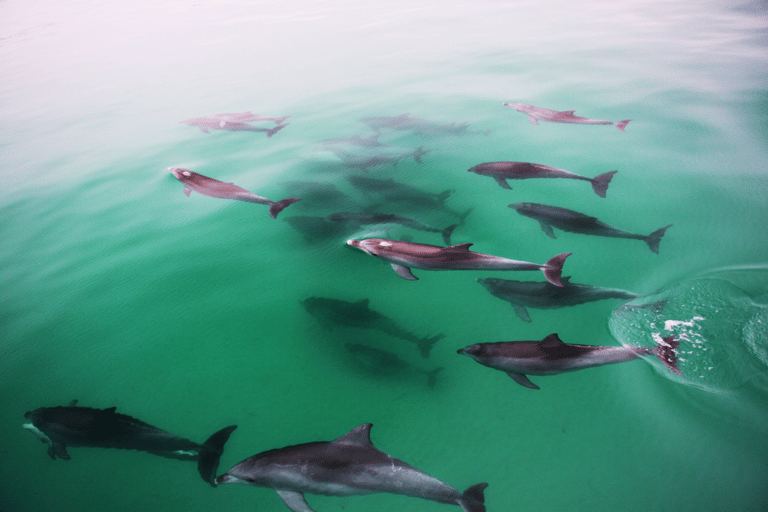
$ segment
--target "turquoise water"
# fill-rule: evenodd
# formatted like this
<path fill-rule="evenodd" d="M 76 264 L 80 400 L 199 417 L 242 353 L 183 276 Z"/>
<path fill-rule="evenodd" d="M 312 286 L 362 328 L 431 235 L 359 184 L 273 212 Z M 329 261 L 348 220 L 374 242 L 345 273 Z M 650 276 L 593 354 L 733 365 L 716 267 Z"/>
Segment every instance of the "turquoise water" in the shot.
<path fill-rule="evenodd" d="M 5 512 L 63 510 L 288 510 L 272 490 L 231 486 L 212 489 L 200 481 L 193 464 L 130 451 L 70 448 L 71 462 L 48 459 L 43 446 L 20 428 L 27 410 L 79 400 L 82 406 L 110 407 L 197 442 L 230 423 L 240 425 L 226 446 L 220 472 L 265 449 L 336 437 L 368 421 L 377 447 L 461 489 L 485 481 L 487 510 L 760 511 L 768 509 L 766 305 L 768 301 L 766 140 L 766 10 L 761 2 L 394 2 L 366 5 L 354 2 L 72 3 L 5 1 L 0 4 L 0 163 L 5 181 L 0 193 L 1 385 L 0 508 Z M 444 204 L 454 212 L 472 211 L 453 233 L 451 243 L 473 243 L 474 251 L 541 263 L 560 252 L 573 252 L 564 269 L 576 283 L 629 290 L 643 296 L 627 306 L 615 299 L 559 309 L 530 309 L 530 324 L 475 282 L 486 277 L 541 281 L 539 272 L 415 272 L 419 282 L 401 280 L 384 262 L 343 245 L 347 239 L 381 236 L 442 245 L 440 234 L 394 226 L 305 233 L 289 219 L 374 208 L 443 228 L 458 221 L 455 213 L 361 193 L 345 179 L 351 175 L 393 180 L 435 194 L 454 189 Z M 567 343 L 647 346 L 660 336 L 679 335 L 682 378 L 649 359 L 533 379 L 542 390 L 529 390 L 455 352 L 477 342 L 541 339 L 554 331 Z M 386 157 L 402 159 L 361 170 L 346 163 L 321 140 L 376 135 L 360 118 L 406 114 L 442 125 L 469 122 L 467 135 L 381 130 Z M 354 302 L 368 297 L 370 306 L 418 337 L 445 335 L 424 360 L 411 343 L 374 330 L 324 327 L 299 304 L 312 295 Z M 642 241 L 589 236 L 555 230 L 556 240 L 506 205 L 520 202 L 552 204 L 592 215 L 614 226 L 643 235 L 672 223 L 655 255 Z M 511 181 L 512 191 L 466 169 L 499 159 L 541 163 L 590 177 L 618 169 L 604 200 L 585 183 L 569 180 Z M 190 194 L 166 169 L 180 166 L 274 199 L 304 196 L 272 220 L 263 206 Z M 220 112 L 246 112 L 289 117 L 279 134 L 201 130 L 179 122 Z M 307 496 L 315 510 L 444 510 L 444 505 L 392 495 L 343 498 Z M 634 119 L 626 128 L 529 122 L 502 102 L 522 102 L 597 119 Z M 400 364 L 378 364 L 348 351 L 347 344 L 363 344 L 396 355 Z M 342 197 L 299 188 L 297 181 L 333 185 Z M 358 159 L 381 154 L 376 147 L 344 148 Z M 423 371 L 444 367 L 431 388 Z M 427 150 L 419 163 L 407 155 Z"/>

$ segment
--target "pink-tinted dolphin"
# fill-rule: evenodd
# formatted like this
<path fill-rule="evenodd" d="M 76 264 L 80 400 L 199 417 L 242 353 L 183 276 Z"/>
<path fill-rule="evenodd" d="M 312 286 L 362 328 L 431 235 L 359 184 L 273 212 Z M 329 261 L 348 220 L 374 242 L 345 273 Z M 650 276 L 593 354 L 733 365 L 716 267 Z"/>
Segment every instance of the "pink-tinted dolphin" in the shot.
<path fill-rule="evenodd" d="M 534 163 L 501 161 L 483 163 L 472 167 L 467 171 L 494 178 L 502 188 L 511 189 L 506 180 L 511 179 L 552 178 L 561 178 L 587 181 L 591 183 L 595 193 L 601 197 L 605 198 L 607 189 L 613 176 L 618 171 L 611 171 L 592 178 L 581 176 L 566 170 Z"/>
<path fill-rule="evenodd" d="M 209 133 L 209 129 L 231 131 L 239 131 L 266 132 L 268 139 L 289 124 L 281 124 L 271 129 L 253 126 L 241 121 L 234 121 L 214 116 L 210 117 L 205 117 L 189 119 L 179 122 L 186 124 L 199 127 L 205 133 Z"/>
<path fill-rule="evenodd" d="M 232 183 L 227 183 L 184 169 L 173 167 L 167 168 L 174 176 L 174 177 L 185 185 L 184 192 L 188 197 L 193 190 L 201 194 L 213 197 L 238 200 L 253 203 L 269 205 L 269 213 L 272 218 L 276 218 L 279 213 L 286 207 L 295 202 L 300 200 L 300 198 L 288 198 L 275 202 L 261 196 L 255 194 Z"/>
<path fill-rule="evenodd" d="M 426 270 L 541 270 L 548 281 L 557 286 L 563 286 L 560 280 L 564 261 L 571 253 L 560 254 L 550 259 L 544 265 L 515 260 L 469 251 L 470 243 L 460 244 L 447 247 L 391 240 L 373 238 L 362 240 L 348 240 L 347 245 L 358 248 L 369 254 L 389 262 L 399 276 L 408 280 L 418 280 L 411 272 L 411 268 Z"/>
<path fill-rule="evenodd" d="M 504 103 L 502 104 L 527 115 L 531 124 L 538 125 L 538 120 L 550 122 L 574 124 L 597 125 L 615 125 L 619 130 L 624 131 L 626 126 L 631 120 L 613 121 L 593 119 L 575 116 L 573 110 L 569 111 L 557 111 L 522 103 Z"/>
<path fill-rule="evenodd" d="M 254 114 L 249 111 L 242 113 L 224 113 L 216 114 L 210 117 L 218 118 L 226 121 L 241 122 L 273 121 L 274 123 L 279 125 L 290 116 L 274 117 L 265 116 Z"/>
<path fill-rule="evenodd" d="M 458 505 L 465 512 L 485 512 L 483 491 L 488 485 L 484 483 L 471 486 L 463 494 L 448 484 L 429 475 L 412 466 L 377 449 L 370 440 L 371 424 L 363 424 L 332 442 L 311 442 L 262 452 L 242 461 L 215 480 L 217 484 L 241 484 L 274 489 L 289 509 L 294 512 L 313 512 L 304 497 L 304 493 L 319 494 L 329 496 L 344 496 L 389 493 L 415 497 L 440 503 Z"/>
<path fill-rule="evenodd" d="M 527 388 L 541 389 L 529 380 L 526 375 L 551 375 L 593 367 L 630 361 L 646 355 L 654 355 L 673 372 L 678 374 L 676 349 L 680 343 L 672 336 L 662 339 L 661 343 L 652 349 L 644 347 L 619 347 L 566 344 L 555 334 L 551 334 L 541 341 L 518 341 L 474 344 L 463 349 L 459 349 L 457 353 L 469 356 L 479 363 L 506 373 L 517 383 Z"/>

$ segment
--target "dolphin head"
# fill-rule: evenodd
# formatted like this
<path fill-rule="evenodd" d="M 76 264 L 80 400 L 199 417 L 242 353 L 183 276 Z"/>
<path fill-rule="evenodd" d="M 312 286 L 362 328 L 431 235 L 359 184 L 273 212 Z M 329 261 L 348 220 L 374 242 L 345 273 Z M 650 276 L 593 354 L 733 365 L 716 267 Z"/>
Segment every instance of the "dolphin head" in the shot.
<path fill-rule="evenodd" d="M 230 484 L 238 484 L 253 485 L 253 480 L 250 480 L 233 475 L 229 473 L 225 473 L 215 479 L 215 485 Z"/>
<path fill-rule="evenodd" d="M 474 344 L 461 349 L 457 350 L 457 354 L 466 355 L 473 357 L 481 356 L 483 352 L 484 348 L 482 344 Z"/>
<path fill-rule="evenodd" d="M 516 204 L 511 204 L 507 206 L 513 209 L 515 209 L 518 213 L 522 214 L 526 214 L 527 212 L 531 212 L 533 209 L 533 204 L 531 203 L 514 203 Z"/>
<path fill-rule="evenodd" d="M 185 169 L 174 167 L 169 167 L 168 169 L 174 176 L 178 180 L 182 182 L 189 181 L 193 174 L 191 171 Z"/>
<path fill-rule="evenodd" d="M 503 103 L 504 106 L 507 106 L 516 110 L 520 112 L 527 112 L 531 110 L 531 106 L 523 103 Z"/>
<path fill-rule="evenodd" d="M 373 239 L 357 240 L 349 240 L 345 243 L 350 246 L 355 247 L 365 252 L 370 255 L 378 256 L 382 249 L 385 249 L 393 245 L 391 241 L 374 238 Z"/>

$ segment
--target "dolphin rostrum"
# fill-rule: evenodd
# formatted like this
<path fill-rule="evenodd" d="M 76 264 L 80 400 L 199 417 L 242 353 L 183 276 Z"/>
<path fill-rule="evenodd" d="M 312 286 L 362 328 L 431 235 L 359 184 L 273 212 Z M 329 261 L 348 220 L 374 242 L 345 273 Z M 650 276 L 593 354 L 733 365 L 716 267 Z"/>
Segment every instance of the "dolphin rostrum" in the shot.
<path fill-rule="evenodd" d="M 562 253 L 550 259 L 544 265 L 515 260 L 469 251 L 470 243 L 459 244 L 447 247 L 391 240 L 373 238 L 362 240 L 348 240 L 347 245 L 358 248 L 370 255 L 378 257 L 388 262 L 399 276 L 408 280 L 418 280 L 409 269 L 414 268 L 426 270 L 541 270 L 548 281 L 557 286 L 563 286 L 560 280 L 563 263 L 571 253 Z"/>
<path fill-rule="evenodd" d="M 100 409 L 77 406 L 77 399 L 65 406 L 43 407 L 26 413 L 24 417 L 30 419 L 31 423 L 22 426 L 48 445 L 48 455 L 53 459 L 59 458 L 70 461 L 70 456 L 67 452 L 66 446 L 112 448 L 143 451 L 168 458 L 197 461 L 199 472 L 204 481 L 215 487 L 214 480 L 224 446 L 231 434 L 237 427 L 233 425 L 216 432 L 201 445 L 177 436 L 129 416 L 115 412 L 115 407 Z"/>
<path fill-rule="evenodd" d="M 451 486 L 377 449 L 370 440 L 371 423 L 360 426 L 332 442 L 311 442 L 262 452 L 244 460 L 216 479 L 217 484 L 235 483 L 274 489 L 292 512 L 314 512 L 304 499 L 304 493 L 338 496 L 362 495 L 378 493 L 390 493 L 420 498 L 440 503 L 459 505 L 464 512 L 485 512 L 483 490 L 488 486 L 484 483 L 471 486 L 463 494 Z"/>
<path fill-rule="evenodd" d="M 469 356 L 482 365 L 505 372 L 517 383 L 527 388 L 541 389 L 529 380 L 526 375 L 551 375 L 593 367 L 630 361 L 646 355 L 654 355 L 671 371 L 678 374 L 676 349 L 680 344 L 673 335 L 664 339 L 653 349 L 645 347 L 619 347 L 566 344 L 554 332 L 541 341 L 519 341 L 473 344 L 456 352 Z"/>
<path fill-rule="evenodd" d="M 291 204 L 301 199 L 299 198 L 288 198 L 275 202 L 263 197 L 257 195 L 232 183 L 227 183 L 184 169 L 173 167 L 167 168 L 174 176 L 174 177 L 185 185 L 184 191 L 185 195 L 189 196 L 191 191 L 195 191 L 201 194 L 213 197 L 231 199 L 260 204 L 269 205 L 269 215 L 274 219 L 285 208 Z"/>
<path fill-rule="evenodd" d="M 577 284 L 571 283 L 569 277 L 562 277 L 561 281 L 564 286 L 560 287 L 555 286 L 548 282 L 527 282 L 494 278 L 477 279 L 477 282 L 484 286 L 491 294 L 510 303 L 514 308 L 516 314 L 524 321 L 532 322 L 526 307 L 541 309 L 553 309 L 607 299 L 621 299 L 630 300 L 638 297 L 638 295 L 624 290 Z"/>
<path fill-rule="evenodd" d="M 621 230 L 604 223 L 593 217 L 564 208 L 533 203 L 519 203 L 507 205 L 522 215 L 529 217 L 539 222 L 543 231 L 552 238 L 556 238 L 554 234 L 553 226 L 565 231 L 597 236 L 643 240 L 647 243 L 651 251 L 658 254 L 660 242 L 666 231 L 671 225 L 659 229 L 648 235 L 636 234 Z"/>
<path fill-rule="evenodd" d="M 300 302 L 307 312 L 316 318 L 325 329 L 330 330 L 334 324 L 348 327 L 377 330 L 398 338 L 416 344 L 423 358 L 427 358 L 434 344 L 445 336 L 440 334 L 430 338 L 421 338 L 399 326 L 394 320 L 374 310 L 369 308 L 369 299 L 363 299 L 356 302 L 320 297 L 310 297 Z"/>
<path fill-rule="evenodd" d="M 339 223 L 361 225 L 398 224 L 416 230 L 431 232 L 440 233 L 446 244 L 450 244 L 450 238 L 453 231 L 460 224 L 454 224 L 443 229 L 433 228 L 417 220 L 406 217 L 390 214 L 359 212 L 340 212 L 332 214 L 327 217 L 330 221 Z"/>
<path fill-rule="evenodd" d="M 533 163 L 501 161 L 484 163 L 472 167 L 467 171 L 494 178 L 502 188 L 511 189 L 506 179 L 554 178 L 562 178 L 589 181 L 592 185 L 593 189 L 598 196 L 605 198 L 607 189 L 613 176 L 618 171 L 611 171 L 592 178 L 581 176 L 566 170 Z"/>
<path fill-rule="evenodd" d="M 503 105 L 511 108 L 528 116 L 529 120 L 532 124 L 537 125 L 539 120 L 549 122 L 575 124 L 596 125 L 615 125 L 619 130 L 624 131 L 626 126 L 631 120 L 614 121 L 600 120 L 575 116 L 573 110 L 569 111 L 557 111 L 522 103 L 503 103 Z"/>

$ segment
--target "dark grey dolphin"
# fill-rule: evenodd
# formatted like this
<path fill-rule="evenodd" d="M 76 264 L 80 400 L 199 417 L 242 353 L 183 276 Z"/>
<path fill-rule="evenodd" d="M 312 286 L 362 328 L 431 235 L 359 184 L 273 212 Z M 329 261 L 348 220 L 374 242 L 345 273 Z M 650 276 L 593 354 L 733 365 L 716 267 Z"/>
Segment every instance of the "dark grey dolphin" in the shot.
<path fill-rule="evenodd" d="M 371 372 L 379 374 L 385 374 L 391 376 L 399 376 L 403 374 L 414 374 L 426 376 L 428 385 L 431 389 L 436 385 L 437 375 L 445 368 L 439 367 L 429 371 L 415 366 L 402 359 L 393 353 L 366 345 L 355 343 L 353 344 L 345 344 L 346 349 L 357 363 Z"/>
<path fill-rule="evenodd" d="M 551 334 L 541 341 L 518 341 L 474 344 L 462 349 L 458 349 L 457 353 L 469 356 L 479 363 L 506 373 L 517 383 L 530 389 L 541 389 L 528 379 L 525 375 L 551 375 L 593 367 L 630 361 L 646 355 L 654 355 L 674 373 L 680 374 L 677 365 L 677 355 L 675 350 L 679 343 L 674 336 L 663 338 L 661 343 L 653 349 L 642 347 L 619 347 L 566 344 L 555 334 Z"/>
<path fill-rule="evenodd" d="M 655 231 L 649 235 L 636 234 L 621 230 L 604 223 L 593 217 L 564 208 L 533 203 L 518 203 L 507 205 L 522 215 L 535 219 L 539 222 L 543 231 L 552 238 L 556 238 L 553 231 L 553 226 L 565 231 L 597 236 L 643 240 L 647 243 L 651 251 L 658 254 L 661 239 L 670 225 Z"/>
<path fill-rule="evenodd" d="M 370 225 L 391 224 L 398 224 L 416 230 L 431 232 L 440 233 L 445 243 L 450 245 L 450 238 L 453 231 L 460 224 L 454 224 L 443 229 L 433 228 L 417 220 L 406 217 L 390 214 L 359 212 L 340 212 L 329 215 L 327 218 L 333 222 L 352 224 L 360 226 Z"/>
<path fill-rule="evenodd" d="M 185 185 L 184 192 L 188 197 L 193 190 L 201 194 L 213 197 L 231 199 L 260 204 L 269 205 L 269 213 L 272 218 L 276 218 L 279 213 L 286 207 L 295 202 L 300 200 L 300 198 L 289 198 L 275 202 L 261 196 L 255 194 L 232 183 L 227 183 L 184 169 L 173 167 L 167 168 L 174 176 L 174 177 Z"/>
<path fill-rule="evenodd" d="M 531 124 L 538 125 L 539 120 L 550 122 L 574 124 L 595 125 L 614 125 L 621 131 L 625 131 L 625 127 L 632 119 L 620 121 L 612 121 L 592 119 L 576 116 L 574 115 L 574 111 L 557 111 L 522 103 L 504 103 L 502 104 L 527 115 Z"/>
<path fill-rule="evenodd" d="M 571 283 L 569 277 L 561 277 L 562 287 L 555 286 L 548 282 L 527 282 L 494 278 L 479 279 L 476 281 L 482 285 L 493 295 L 512 304 L 517 315 L 526 322 L 532 322 L 526 307 L 539 309 L 553 309 L 607 299 L 623 299 L 628 300 L 640 297 L 636 294 L 625 290 L 575 284 Z"/>
<path fill-rule="evenodd" d="M 592 178 L 589 178 L 561 169 L 533 163 L 500 161 L 484 163 L 472 167 L 467 171 L 494 178 L 502 188 L 511 189 L 506 179 L 554 178 L 563 178 L 587 181 L 591 183 L 595 193 L 601 197 L 605 198 L 607 189 L 613 176 L 618 171 L 611 171 Z"/>
<path fill-rule="evenodd" d="M 317 319 L 320 324 L 327 330 L 331 330 L 334 324 L 348 327 L 377 330 L 415 344 L 424 358 L 428 357 L 434 344 L 445 336 L 441 334 L 430 338 L 420 338 L 399 326 L 394 320 L 374 310 L 369 308 L 369 299 L 365 299 L 355 302 L 319 297 L 310 297 L 300 302 L 306 311 Z"/>
<path fill-rule="evenodd" d="M 388 493 L 411 496 L 441 503 L 458 505 L 466 512 L 485 512 L 483 490 L 488 486 L 484 483 L 471 486 L 463 494 L 451 486 L 375 448 L 370 439 L 371 424 L 364 424 L 332 442 L 314 442 L 275 449 L 258 454 L 244 460 L 216 479 L 217 484 L 235 483 L 274 489 L 292 512 L 314 512 L 305 501 L 303 493 L 320 494 L 330 496 L 343 496 Z"/>
<path fill-rule="evenodd" d="M 378 132 L 383 128 L 401 131 L 410 131 L 421 134 L 428 135 L 465 135 L 473 133 L 468 130 L 469 122 L 460 123 L 440 124 L 425 119 L 410 117 L 410 113 L 405 113 L 397 116 L 385 117 L 375 117 L 363 118 L 360 121 Z M 487 131 L 482 133 L 487 135 Z"/>
<path fill-rule="evenodd" d="M 562 253 L 550 259 L 544 265 L 515 260 L 469 251 L 470 243 L 461 244 L 447 247 L 391 240 L 373 238 L 364 240 L 348 240 L 347 245 L 358 248 L 371 255 L 389 262 L 399 276 L 408 280 L 418 280 L 409 269 L 414 268 L 426 270 L 541 270 L 547 280 L 557 286 L 562 286 L 560 278 L 564 261 L 572 253 Z"/>
<path fill-rule="evenodd" d="M 203 480 L 213 486 L 216 473 L 225 443 L 237 427 L 233 425 L 216 432 L 201 445 L 174 435 L 129 416 L 115 412 L 115 407 L 100 409 L 76 406 L 77 399 L 66 406 L 48 407 L 39 408 L 24 415 L 32 422 L 22 426 L 48 445 L 48 454 L 53 459 L 59 458 L 70 461 L 66 446 L 112 448 L 143 451 L 164 457 L 198 462 L 198 470 Z"/>

